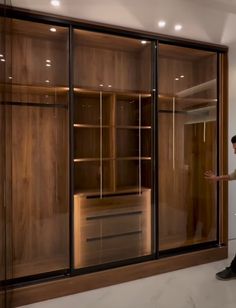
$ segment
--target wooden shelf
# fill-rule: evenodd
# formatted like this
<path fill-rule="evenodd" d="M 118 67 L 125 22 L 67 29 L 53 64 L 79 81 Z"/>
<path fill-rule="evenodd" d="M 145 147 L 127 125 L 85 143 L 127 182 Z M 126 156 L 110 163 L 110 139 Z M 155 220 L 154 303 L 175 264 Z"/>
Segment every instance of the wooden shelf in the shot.
<path fill-rule="evenodd" d="M 96 157 L 98 158 L 78 158 L 74 159 L 74 163 L 87 162 L 98 162 L 102 160 L 103 161 L 108 161 L 115 160 L 115 158 L 101 158 L 103 159 Z"/>
<path fill-rule="evenodd" d="M 58 103 L 52 104 L 54 103 L 41 102 L 43 103 L 31 102 L 19 102 L 13 101 L 11 102 L 4 102 L 0 103 L 2 105 L 14 106 L 27 107 L 36 107 L 53 108 L 62 108 L 66 109 L 68 108 L 68 104 Z"/>
<path fill-rule="evenodd" d="M 115 126 L 109 125 L 101 125 L 85 124 L 74 124 L 73 126 L 76 128 L 111 128 Z"/>
<path fill-rule="evenodd" d="M 131 126 L 127 125 L 119 125 L 115 126 L 115 128 L 120 129 L 151 129 L 151 126 L 135 126 L 129 125 Z"/>
<path fill-rule="evenodd" d="M 174 96 L 163 94 L 159 94 L 158 97 L 161 100 L 171 100 L 171 102 L 174 98 L 177 101 L 193 103 L 204 103 L 202 102 L 211 103 L 217 103 L 217 98 L 194 98 L 184 97 L 180 97 L 173 95 Z"/>
<path fill-rule="evenodd" d="M 74 159 L 74 163 L 87 162 L 96 162 L 96 161 L 98 162 L 102 160 L 103 161 L 110 161 L 115 160 L 119 161 L 136 160 L 151 160 L 151 157 L 139 157 L 141 158 L 137 157 L 118 157 L 114 158 L 116 157 L 111 158 L 113 157 L 107 158 L 101 158 L 103 159 L 96 157 L 98 158 L 78 158 Z"/>
<path fill-rule="evenodd" d="M 108 196 L 110 197 L 119 195 L 134 194 L 140 194 L 141 191 L 141 193 L 150 191 L 151 189 L 143 186 L 139 188 L 140 187 L 134 186 L 130 186 L 128 187 L 124 187 L 119 189 L 119 188 L 115 190 L 106 190 L 102 191 L 102 195 L 105 197 Z M 98 190 L 85 190 L 81 191 L 75 191 L 73 196 L 88 197 L 93 196 L 91 197 L 98 196 L 99 198 L 100 194 L 100 191 Z"/>
<path fill-rule="evenodd" d="M 146 92 L 132 91 L 126 90 L 122 90 L 110 88 L 106 89 L 102 87 L 100 88 L 101 90 L 93 88 L 83 88 L 75 87 L 74 89 L 74 93 L 77 94 L 84 94 L 99 95 L 102 91 L 102 94 L 107 95 L 115 95 L 119 97 L 119 99 L 126 99 L 134 97 L 132 98 L 137 98 L 141 95 L 142 98 L 146 98 L 151 97 L 151 93 Z"/>
<path fill-rule="evenodd" d="M 207 81 L 196 85 L 192 87 L 186 89 L 176 93 L 176 96 L 179 97 L 184 97 L 198 93 L 202 92 L 203 91 L 211 89 L 215 87 L 216 87 L 216 79 L 212 79 L 212 80 Z"/>
<path fill-rule="evenodd" d="M 22 94 L 28 94 L 28 93 L 32 94 L 41 95 L 46 94 L 53 95 L 57 94 L 58 95 L 67 94 L 69 91 L 69 87 L 61 86 L 53 86 L 47 85 L 49 86 L 35 85 L 30 84 L 28 85 L 25 84 L 25 85 L 11 83 L 9 84 L 0 84 L 0 89 L 5 91 L 8 92 Z"/>
<path fill-rule="evenodd" d="M 125 129 L 151 129 L 151 126 L 137 126 L 121 125 L 101 125 L 85 124 L 74 124 L 73 126 L 76 128 L 108 128 Z"/>
<path fill-rule="evenodd" d="M 141 158 L 137 157 L 118 157 L 115 159 L 119 161 L 126 160 L 124 161 L 131 160 L 151 160 L 151 157 L 139 157 Z"/>

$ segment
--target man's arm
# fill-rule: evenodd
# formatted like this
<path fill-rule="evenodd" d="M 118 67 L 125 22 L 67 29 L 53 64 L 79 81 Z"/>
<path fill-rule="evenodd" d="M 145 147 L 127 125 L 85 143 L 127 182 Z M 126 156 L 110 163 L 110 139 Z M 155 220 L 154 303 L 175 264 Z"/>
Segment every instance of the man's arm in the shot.
<path fill-rule="evenodd" d="M 215 181 L 227 181 L 231 180 L 231 179 L 230 175 L 222 175 L 218 176 L 213 173 L 213 172 L 209 170 L 210 171 L 207 171 L 203 174 L 205 175 L 205 179 Z"/>

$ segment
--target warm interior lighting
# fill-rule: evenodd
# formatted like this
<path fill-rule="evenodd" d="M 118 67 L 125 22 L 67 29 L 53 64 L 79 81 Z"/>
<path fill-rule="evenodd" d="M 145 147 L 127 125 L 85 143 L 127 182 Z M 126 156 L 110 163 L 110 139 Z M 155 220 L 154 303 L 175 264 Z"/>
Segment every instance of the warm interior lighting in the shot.
<path fill-rule="evenodd" d="M 184 78 L 184 75 L 181 75 L 180 78 Z"/>
<path fill-rule="evenodd" d="M 3 54 L 0 54 L 0 58 L 4 57 L 3 56 Z"/>
<path fill-rule="evenodd" d="M 56 32 L 57 31 L 56 28 L 50 28 L 51 33 L 52 32 Z"/>
<path fill-rule="evenodd" d="M 108 87 L 111 88 L 113 86 L 109 84 Z"/>
<path fill-rule="evenodd" d="M 47 63 L 51 63 L 51 60 L 47 59 L 46 62 Z"/>
<path fill-rule="evenodd" d="M 52 65 L 48 63 L 47 62 L 46 66 L 49 67 Z"/>
<path fill-rule="evenodd" d="M 158 22 L 158 26 L 161 28 L 162 28 L 166 26 L 166 22 L 162 20 Z"/>
<path fill-rule="evenodd" d="M 51 0 L 51 2 L 50 2 L 52 6 L 60 6 L 60 1 L 56 0 Z"/>
<path fill-rule="evenodd" d="M 50 83 L 50 81 L 49 80 L 45 80 L 46 83 Z"/>
<path fill-rule="evenodd" d="M 175 28 L 176 31 L 180 31 L 182 29 L 182 25 L 178 24 L 176 24 L 174 28 Z"/>
<path fill-rule="evenodd" d="M 177 81 L 180 79 L 177 77 L 174 79 Z"/>
<path fill-rule="evenodd" d="M 5 62 L 5 59 L 2 58 L 1 61 L 4 62 Z"/>
<path fill-rule="evenodd" d="M 103 87 L 103 84 L 98 85 L 101 87 Z"/>
<path fill-rule="evenodd" d="M 13 77 L 11 76 L 8 77 L 9 79 L 13 79 Z"/>
<path fill-rule="evenodd" d="M 143 40 L 142 39 L 141 44 L 147 44 L 147 41 Z"/>

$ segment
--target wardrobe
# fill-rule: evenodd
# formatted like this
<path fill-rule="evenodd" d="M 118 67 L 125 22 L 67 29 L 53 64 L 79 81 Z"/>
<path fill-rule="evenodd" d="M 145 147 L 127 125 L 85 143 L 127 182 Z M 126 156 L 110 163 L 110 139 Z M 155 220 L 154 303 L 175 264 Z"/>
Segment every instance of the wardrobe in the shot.
<path fill-rule="evenodd" d="M 227 184 L 211 184 L 204 177 L 205 170 L 213 170 L 217 173 L 227 172 L 227 47 L 162 36 L 156 34 L 112 27 L 39 14 L 11 8 L 1 18 L 2 31 L 1 40 L 1 100 L 0 122 L 1 134 L 1 183 L 0 187 L 1 209 L 1 263 L 4 270 L 0 275 L 12 304 L 16 306 L 54 297 L 143 277 L 166 271 L 221 259 L 227 256 Z M 62 287 L 66 281 L 70 283 L 61 293 L 57 288 L 57 283 Z"/>

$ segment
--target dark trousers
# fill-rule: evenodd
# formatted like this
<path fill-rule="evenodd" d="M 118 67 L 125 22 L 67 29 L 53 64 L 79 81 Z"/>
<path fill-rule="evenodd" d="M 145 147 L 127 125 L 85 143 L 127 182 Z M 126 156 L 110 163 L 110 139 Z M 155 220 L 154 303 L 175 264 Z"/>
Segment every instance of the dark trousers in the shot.
<path fill-rule="evenodd" d="M 232 270 L 232 271 L 236 273 L 236 254 L 234 258 L 232 261 L 230 266 Z"/>

